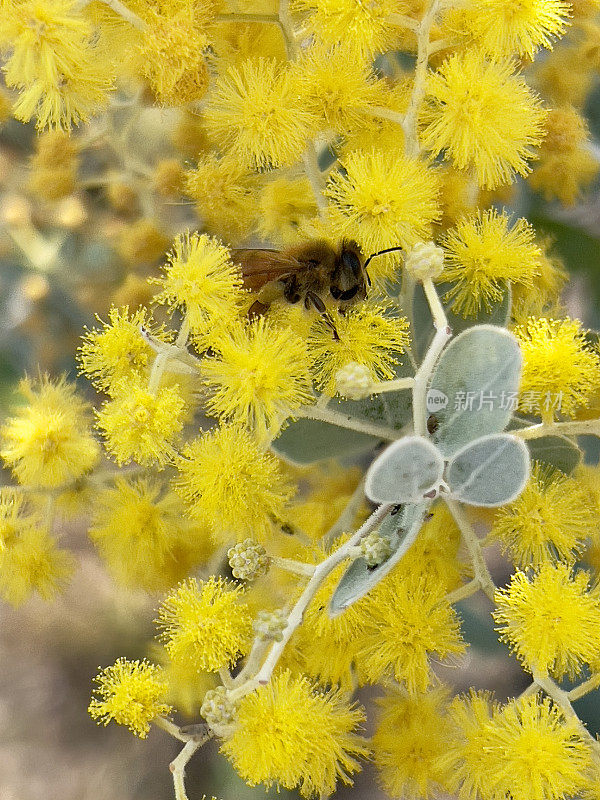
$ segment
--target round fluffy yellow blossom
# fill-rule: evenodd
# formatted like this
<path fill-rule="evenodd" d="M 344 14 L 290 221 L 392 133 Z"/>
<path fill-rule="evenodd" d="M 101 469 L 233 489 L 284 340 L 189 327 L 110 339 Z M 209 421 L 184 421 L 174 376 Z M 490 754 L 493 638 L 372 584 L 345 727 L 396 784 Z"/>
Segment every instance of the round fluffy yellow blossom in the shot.
<path fill-rule="evenodd" d="M 521 0 L 517 3 L 508 3 L 503 0 L 471 0 L 461 11 L 462 22 L 480 48 L 493 57 L 527 56 L 532 60 L 538 50 L 542 47 L 551 48 L 553 39 L 560 37 L 565 31 L 571 11 L 571 4 L 562 0 Z"/>
<path fill-rule="evenodd" d="M 178 585 L 162 602 L 156 622 L 160 630 L 160 637 L 171 660 L 175 663 L 199 671 L 217 672 L 221 668 L 233 665 L 240 656 L 245 654 L 251 642 L 252 622 L 248 606 L 242 599 L 244 591 L 240 586 L 221 578 L 212 577 L 204 582 L 191 578 Z"/>
<path fill-rule="evenodd" d="M 532 315 L 539 316 L 550 310 L 558 310 L 560 294 L 568 280 L 568 274 L 561 260 L 552 250 L 553 240 L 549 237 L 538 237 L 537 242 L 541 250 L 541 258 L 539 270 L 530 287 L 520 284 L 512 284 L 512 316 L 518 322 L 524 322 Z"/>
<path fill-rule="evenodd" d="M 422 110 L 420 138 L 423 145 L 434 155 L 444 153 L 459 170 L 474 168 L 480 186 L 492 188 L 511 182 L 516 174 L 525 175 L 531 170 L 526 161 L 534 156 L 534 147 L 540 144 L 543 137 L 544 112 L 537 97 L 519 75 L 513 73 L 513 63 L 483 60 L 477 51 L 468 50 L 464 53 L 452 55 L 429 77 L 426 102 Z"/>
<path fill-rule="evenodd" d="M 216 4 L 209 0 L 202 2 L 196 1 L 190 4 L 157 2 L 154 7 L 150 4 L 145 5 L 143 11 L 145 25 L 138 43 L 140 71 L 147 79 L 159 103 L 166 105 L 181 105 L 199 100 L 206 94 L 209 85 L 210 73 L 203 55 L 210 43 L 207 33 L 207 28 L 213 20 Z"/>
<path fill-rule="evenodd" d="M 165 695 L 165 701 L 175 707 L 177 711 L 189 718 L 197 717 L 200 708 L 206 692 L 215 688 L 217 682 L 217 678 L 214 673 L 198 671 L 195 665 L 183 664 L 173 662 L 162 645 L 155 641 L 150 644 L 148 651 L 149 657 L 161 665 L 167 688 Z"/>
<path fill-rule="evenodd" d="M 451 729 L 446 716 L 449 694 L 446 689 L 440 687 L 410 698 L 399 690 L 390 690 L 377 701 L 379 707 L 376 730 L 372 740 L 374 759 L 382 787 L 390 797 L 401 797 L 407 800 L 428 800 L 433 797 L 439 797 L 445 784 L 446 775 L 441 763 L 441 757 L 447 750 Z"/>
<path fill-rule="evenodd" d="M 315 115 L 319 129 L 342 135 L 364 127 L 371 107 L 382 104 L 384 92 L 380 88 L 374 74 L 366 62 L 357 57 L 355 51 L 349 46 L 338 45 L 331 48 L 314 45 L 303 52 L 292 68 L 300 94 L 305 100 L 307 108 Z"/>
<path fill-rule="evenodd" d="M 325 193 L 329 200 L 328 213 L 331 224 L 341 236 L 356 241 L 363 253 L 369 254 L 394 246 L 408 247 L 417 241 L 431 239 L 431 224 L 438 218 L 437 197 L 437 181 L 434 172 L 419 160 L 406 157 L 398 152 L 389 153 L 375 148 L 368 151 L 354 151 L 343 157 L 338 168 L 332 172 Z M 369 275 L 376 283 L 393 276 L 400 256 L 394 255 L 374 259 L 369 266 Z"/>
<path fill-rule="evenodd" d="M 184 170 L 179 158 L 161 158 L 154 166 L 152 181 L 153 181 L 153 187 L 160 196 L 169 198 L 176 197 L 183 193 L 184 179 Z"/>
<path fill-rule="evenodd" d="M 490 536 L 492 540 L 500 541 L 504 552 L 508 553 L 515 564 L 522 568 L 532 567 L 537 568 L 547 561 L 557 558 L 572 564 L 584 548 L 584 543 L 597 524 L 597 511 L 584 484 L 575 478 L 568 477 L 559 471 L 546 468 L 539 464 L 535 464 L 529 481 L 518 499 L 499 509 L 494 518 Z"/>
<path fill-rule="evenodd" d="M 268 787 L 274 784 L 291 790 L 297 788 L 303 798 L 325 797 L 333 793 L 338 777 L 345 784 L 352 783 L 350 775 L 360 769 L 357 757 L 365 757 L 369 752 L 364 742 L 355 732 L 364 719 L 362 710 L 349 702 L 347 696 L 337 690 L 318 691 L 305 676 L 293 677 L 289 671 L 284 671 L 272 679 L 269 684 L 248 695 L 241 701 L 236 718 L 234 733 L 222 743 L 221 749 L 245 782 L 252 786 L 262 782 Z"/>
<path fill-rule="evenodd" d="M 444 230 L 456 224 L 468 215 L 472 214 L 477 208 L 479 197 L 479 192 L 475 181 L 466 173 L 458 171 L 449 165 L 445 165 L 438 172 L 440 184 L 440 205 L 442 212 L 440 223 L 440 228 Z"/>
<path fill-rule="evenodd" d="M 533 696 L 513 700 L 502 708 L 492 703 L 486 695 L 473 693 L 469 698 L 457 698 L 452 705 L 452 716 L 456 731 L 442 760 L 447 768 L 449 789 L 462 800 L 478 797 L 482 800 L 498 800 L 509 796 L 515 800 L 562 800 L 577 795 L 587 783 L 587 774 L 591 761 L 589 749 L 579 733 L 576 720 L 567 720 L 550 699 Z"/>
<path fill-rule="evenodd" d="M 580 321 L 568 319 L 556 320 L 544 317 L 532 317 L 514 330 L 519 342 L 523 356 L 523 365 L 520 390 L 520 408 L 527 413 L 533 411 L 551 419 L 557 412 L 568 417 L 573 417 L 579 407 L 585 407 L 600 384 L 600 355 L 588 345 Z"/>
<path fill-rule="evenodd" d="M 0 553 L 9 545 L 17 540 L 20 533 L 29 529 L 35 526 L 38 520 L 29 513 L 25 505 L 25 499 L 22 493 L 17 491 L 7 488 L 0 490 Z"/>
<path fill-rule="evenodd" d="M 44 529 L 31 524 L 22 528 L 16 536 L 0 552 L 0 595 L 13 606 L 19 606 L 27 600 L 36 591 L 44 600 L 51 600 L 66 584 L 75 570 L 75 559 L 70 553 L 57 547 L 54 538 Z"/>
<path fill-rule="evenodd" d="M 535 168 L 527 181 L 532 189 L 541 193 L 547 201 L 558 199 L 564 206 L 573 205 L 596 178 L 600 169 L 598 162 L 592 153 L 583 147 L 572 150 L 568 150 L 558 155 L 547 155 L 542 153 L 540 162 Z"/>
<path fill-rule="evenodd" d="M 142 479 L 132 482 L 120 477 L 114 487 L 103 491 L 95 499 L 92 524 L 88 532 L 114 579 L 121 585 L 143 588 L 150 591 L 165 590 L 184 578 L 197 563 L 209 555 L 212 550 L 208 531 L 187 516 L 179 498 L 172 492 L 162 492 L 159 484 Z"/>
<path fill-rule="evenodd" d="M 167 341 L 168 337 L 162 329 L 152 324 L 147 308 L 140 308 L 130 314 L 128 307 L 118 308 L 113 306 L 109 311 L 107 323 L 97 318 L 104 328 L 87 330 L 82 339 L 78 355 L 82 373 L 92 382 L 97 389 L 112 394 L 121 380 L 128 379 L 143 378 L 155 354 L 143 335 L 143 330 L 147 330 L 154 336 Z"/>
<path fill-rule="evenodd" d="M 445 268 L 440 280 L 455 283 L 444 299 L 452 302 L 452 310 L 466 317 L 473 316 L 484 308 L 490 310 L 493 303 L 501 300 L 508 284 L 516 284 L 529 288 L 541 267 L 542 251 L 535 241 L 535 231 L 524 218 L 519 219 L 512 225 L 508 216 L 491 209 L 468 219 L 464 218 L 442 238 L 442 242 L 445 252 Z"/>
<path fill-rule="evenodd" d="M 559 680 L 566 675 L 572 678 L 580 673 L 584 664 L 600 659 L 600 644 L 597 633 L 600 622 L 600 588 L 595 584 L 590 586 L 590 575 L 584 571 L 574 572 L 568 564 L 544 563 L 535 574 L 529 576 L 522 572 L 515 573 L 506 589 L 497 591 L 495 597 L 497 609 L 494 614 L 502 639 L 508 643 L 526 668 L 543 676 L 551 674 Z"/>
<path fill-rule="evenodd" d="M 94 467 L 99 458 L 100 449 L 91 432 L 88 421 L 88 406 L 75 394 L 75 387 L 63 379 L 53 382 L 44 375 L 35 384 L 28 379 L 21 381 L 19 389 L 27 402 L 0 428 L 0 455 L 20 483 L 37 487 L 54 488 L 76 480 Z"/>
<path fill-rule="evenodd" d="M 258 53 L 265 57 L 275 59 L 283 64 L 287 59 L 285 38 L 280 27 L 274 24 L 264 24 L 260 22 L 244 22 L 234 17 L 231 21 L 224 21 L 223 17 L 218 22 L 211 36 L 211 46 L 221 63 L 239 65 L 249 58 L 254 56 Z M 260 9 L 255 2 L 240 4 L 236 3 L 236 12 L 270 15 L 276 15 L 278 11 L 277 5 L 273 3 L 263 3 Z"/>
<path fill-rule="evenodd" d="M 164 277 L 159 280 L 162 290 L 155 299 L 157 303 L 167 303 L 170 307 L 182 309 L 186 314 L 192 333 L 201 336 L 216 325 L 227 327 L 238 316 L 241 299 L 242 278 L 238 268 L 232 263 L 230 251 L 216 239 L 203 234 L 189 232 L 177 237 L 164 270 Z"/>
<path fill-rule="evenodd" d="M 248 535 L 263 541 L 271 531 L 272 521 L 281 518 L 287 502 L 292 494 L 292 488 L 281 472 L 277 459 L 262 449 L 248 431 L 238 426 L 222 426 L 187 444 L 177 464 L 178 474 L 174 482 L 174 488 L 184 500 L 191 513 L 198 519 L 209 526 L 215 541 L 244 540 Z"/>
<path fill-rule="evenodd" d="M 207 404 L 209 412 L 226 420 L 245 425 L 254 430 L 261 439 L 278 433 L 284 421 L 293 415 L 298 408 L 312 401 L 306 344 L 291 330 L 274 326 L 261 317 L 249 323 L 237 321 L 216 336 L 211 337 L 210 343 L 218 355 L 205 358 L 202 363 L 202 379 L 210 394 Z"/>
<path fill-rule="evenodd" d="M 92 696 L 88 711 L 93 719 L 106 725 L 112 720 L 119 724 L 127 726 L 133 733 L 141 738 L 146 738 L 149 731 L 152 720 L 159 716 L 163 716 L 171 712 L 171 707 L 164 702 L 167 686 L 164 674 L 161 668 L 146 661 L 130 661 L 120 657 L 114 664 L 103 669 L 94 679 L 97 685 L 94 691 L 98 697 Z"/>
<path fill-rule="evenodd" d="M 120 256 L 128 263 L 138 268 L 142 264 L 152 263 L 161 258 L 169 244 L 169 239 L 165 234 L 157 221 L 149 218 L 142 218 L 132 223 L 127 225 L 120 235 L 117 247 Z"/>
<path fill-rule="evenodd" d="M 60 200 L 73 192 L 76 186 L 77 174 L 77 161 L 78 147 L 74 139 L 66 132 L 59 130 L 48 130 L 40 135 L 36 141 L 36 150 L 30 161 L 30 174 L 28 185 L 31 191 L 42 199 L 51 201 Z"/>
<path fill-rule="evenodd" d="M 365 609 L 366 623 L 362 633 L 361 649 L 359 653 L 361 668 L 369 682 L 378 683 L 386 676 L 404 684 L 410 694 L 425 691 L 431 683 L 432 677 L 428 658 L 435 653 L 437 658 L 444 658 L 452 654 L 460 654 L 466 648 L 460 636 L 459 620 L 453 608 L 444 600 L 445 588 L 434 582 L 433 578 L 420 572 L 412 572 L 408 575 L 401 569 L 396 569 L 366 597 Z"/>
<path fill-rule="evenodd" d="M 298 97 L 295 82 L 288 68 L 273 60 L 254 58 L 243 62 L 240 67 L 232 66 L 222 75 L 218 77 L 205 111 L 207 128 L 218 144 L 243 165 L 258 170 L 288 165 L 300 160 L 308 139 L 314 128 L 314 118 Z"/>
<path fill-rule="evenodd" d="M 287 246 L 291 244 L 297 244 L 299 240 L 304 238 L 301 229 L 302 225 L 317 214 L 317 204 L 310 183 L 306 177 L 294 178 L 278 177 L 268 183 L 262 188 L 258 202 L 258 210 L 256 222 L 257 231 L 260 237 L 279 245 Z"/>
<path fill-rule="evenodd" d="M 320 317 L 313 323 L 307 343 L 313 375 L 317 386 L 332 396 L 336 390 L 336 373 L 350 361 L 367 367 L 373 380 L 394 378 L 394 368 L 409 342 L 408 323 L 407 318 L 390 315 L 384 306 L 365 302 L 351 307 L 344 313 L 336 312 L 330 316 L 337 332 L 337 339 L 332 334 L 331 325 Z"/>
<path fill-rule="evenodd" d="M 186 404 L 180 392 L 177 384 L 161 387 L 157 393 L 151 392 L 145 385 L 136 380 L 124 380 L 116 386 L 113 397 L 96 412 L 97 426 L 103 434 L 107 451 L 113 456 L 119 465 L 135 460 L 140 464 L 146 466 L 156 463 L 160 465 L 164 464 L 174 456 L 174 444 L 183 427 Z"/>
<path fill-rule="evenodd" d="M 196 210 L 202 222 L 203 229 L 228 241 L 240 240 L 246 236 L 254 220 L 256 203 L 251 176 L 247 168 L 239 164 L 237 160 L 227 155 L 218 157 L 213 152 L 199 155 L 195 154 L 196 166 L 185 174 L 185 194 L 195 201 Z"/>
<path fill-rule="evenodd" d="M 348 41 L 365 56 L 370 57 L 390 49 L 398 42 L 400 35 L 399 30 L 390 17 L 395 14 L 406 14 L 407 6 L 406 0 L 376 0 L 366 3 L 361 0 L 292 0 L 291 6 L 292 10 L 309 14 L 304 21 L 306 29 L 324 43 L 330 45 Z"/>

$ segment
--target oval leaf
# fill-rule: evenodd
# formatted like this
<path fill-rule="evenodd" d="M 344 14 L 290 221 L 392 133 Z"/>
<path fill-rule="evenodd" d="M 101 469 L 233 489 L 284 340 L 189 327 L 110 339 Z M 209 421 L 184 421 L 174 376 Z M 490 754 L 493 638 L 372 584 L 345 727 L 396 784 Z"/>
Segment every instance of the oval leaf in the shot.
<path fill-rule="evenodd" d="M 381 535 L 389 537 L 392 553 L 386 561 L 375 567 L 369 567 L 363 558 L 356 559 L 342 577 L 331 599 L 328 611 L 330 617 L 336 617 L 367 593 L 396 566 L 416 539 L 431 503 L 428 501 L 417 505 L 407 505 L 396 514 L 389 514 L 382 522 L 378 530 Z"/>
<path fill-rule="evenodd" d="M 392 444 L 374 460 L 366 474 L 365 485 L 365 494 L 375 503 L 419 503 L 427 492 L 437 489 L 442 479 L 444 464 L 440 451 L 424 437 L 408 436 Z"/>
<path fill-rule="evenodd" d="M 442 354 L 434 373 L 427 396 L 428 413 L 436 415 L 437 428 L 432 438 L 446 457 L 453 455 L 466 444 L 485 435 L 500 432 L 506 427 L 515 409 L 522 359 L 519 345 L 515 336 L 504 328 L 488 325 L 482 325 L 469 328 L 452 341 Z"/>
<path fill-rule="evenodd" d="M 447 471 L 447 482 L 454 498 L 470 505 L 490 507 L 501 506 L 515 499 L 522 491 L 529 476 L 529 452 L 524 442 L 511 434 L 505 433 L 485 436 L 466 446 L 458 452 L 450 462 Z"/>
<path fill-rule="evenodd" d="M 373 448 L 380 440 L 373 436 L 333 425 L 321 421 L 306 419 L 301 419 L 288 425 L 271 445 L 272 450 L 283 459 L 293 464 L 304 465 L 331 458 L 359 453 Z"/>

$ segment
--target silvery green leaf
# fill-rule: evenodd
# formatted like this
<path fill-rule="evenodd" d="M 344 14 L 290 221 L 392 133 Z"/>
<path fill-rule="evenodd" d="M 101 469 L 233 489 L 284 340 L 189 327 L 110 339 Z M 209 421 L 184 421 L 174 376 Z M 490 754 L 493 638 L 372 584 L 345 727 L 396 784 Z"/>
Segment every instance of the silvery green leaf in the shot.
<path fill-rule="evenodd" d="M 342 456 L 351 455 L 371 449 L 379 443 L 379 439 L 370 435 L 329 424 L 321 421 L 306 419 L 300 419 L 286 427 L 271 446 L 273 451 L 286 461 L 299 465 L 304 465 L 331 458 Z"/>
<path fill-rule="evenodd" d="M 504 328 L 490 325 L 481 325 L 467 329 L 452 341 L 442 353 L 432 378 L 427 397 L 427 412 L 435 415 L 437 426 L 432 438 L 445 457 L 450 457 L 466 444 L 485 435 L 502 431 L 510 421 L 519 384 L 522 359 L 518 342 L 515 336 Z"/>
<path fill-rule="evenodd" d="M 569 476 L 579 464 L 582 458 L 582 451 L 572 440 L 564 436 L 555 434 L 531 439 L 525 441 L 530 453 L 531 460 L 547 465 L 559 470 Z M 509 430 L 518 430 L 533 424 L 533 422 L 514 416 L 509 425 Z"/>
<path fill-rule="evenodd" d="M 529 452 L 524 442 L 517 437 L 508 433 L 500 433 L 482 437 L 464 447 L 454 455 L 447 468 L 446 479 L 453 498 L 470 505 L 490 507 L 500 506 L 512 501 L 521 493 L 529 476 Z"/>
<path fill-rule="evenodd" d="M 392 552 L 388 559 L 374 568 L 369 566 L 363 558 L 356 559 L 342 577 L 331 599 L 328 611 L 330 617 L 336 617 L 365 595 L 398 564 L 415 540 L 422 526 L 426 514 L 432 501 L 428 501 L 414 505 L 407 505 L 396 514 L 389 514 L 382 522 L 378 529 L 380 535 L 389 537 Z"/>
<path fill-rule="evenodd" d="M 442 479 L 444 464 L 442 456 L 438 449 L 427 439 L 417 436 L 408 436 L 389 445 L 373 462 L 367 472 L 365 480 L 365 494 L 375 503 L 417 503 L 423 500 L 424 495 L 438 487 Z"/>

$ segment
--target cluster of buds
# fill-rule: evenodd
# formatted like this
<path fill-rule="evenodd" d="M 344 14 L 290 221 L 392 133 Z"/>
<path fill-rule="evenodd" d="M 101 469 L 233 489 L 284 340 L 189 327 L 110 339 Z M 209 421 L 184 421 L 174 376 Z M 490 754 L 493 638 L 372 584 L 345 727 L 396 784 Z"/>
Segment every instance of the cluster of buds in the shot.
<path fill-rule="evenodd" d="M 249 538 L 227 550 L 228 560 L 234 577 L 241 580 L 252 581 L 264 574 L 268 571 L 270 561 L 264 547 L 250 538 Z"/>

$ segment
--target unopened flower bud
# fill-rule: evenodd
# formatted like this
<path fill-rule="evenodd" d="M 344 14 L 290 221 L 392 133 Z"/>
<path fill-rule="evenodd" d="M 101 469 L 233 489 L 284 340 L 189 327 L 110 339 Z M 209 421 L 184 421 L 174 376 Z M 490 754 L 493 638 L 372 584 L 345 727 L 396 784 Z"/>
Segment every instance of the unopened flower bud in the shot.
<path fill-rule="evenodd" d="M 359 400 L 365 398 L 371 393 L 373 382 L 370 372 L 367 367 L 355 362 L 350 362 L 337 371 L 335 378 L 336 389 L 339 394 L 351 400 Z"/>
<path fill-rule="evenodd" d="M 283 611 L 279 609 L 272 612 L 264 611 L 260 611 L 253 624 L 254 631 L 262 640 L 282 641 L 283 637 L 283 632 L 287 625 L 287 618 Z"/>
<path fill-rule="evenodd" d="M 428 279 L 434 279 L 440 276 L 443 271 L 444 265 L 444 253 L 443 249 L 435 245 L 433 241 L 427 242 L 419 242 L 412 247 L 408 252 L 406 257 L 405 266 L 408 273 L 414 278 L 421 281 Z"/>
<path fill-rule="evenodd" d="M 248 581 L 254 580 L 261 575 L 267 572 L 270 561 L 263 546 L 249 538 L 229 549 L 227 555 L 232 572 L 235 578 Z"/>
<path fill-rule="evenodd" d="M 221 731 L 231 725 L 234 720 L 237 706 L 229 697 L 225 686 L 220 686 L 215 689 L 207 691 L 204 697 L 200 710 L 200 714 L 206 721 L 210 728 L 217 732 Z"/>
<path fill-rule="evenodd" d="M 374 567 L 387 560 L 391 554 L 391 544 L 389 538 L 381 535 L 377 531 L 373 531 L 363 538 L 360 543 L 362 554 L 369 567 Z"/>

